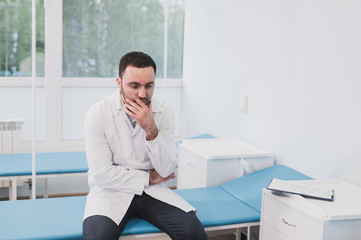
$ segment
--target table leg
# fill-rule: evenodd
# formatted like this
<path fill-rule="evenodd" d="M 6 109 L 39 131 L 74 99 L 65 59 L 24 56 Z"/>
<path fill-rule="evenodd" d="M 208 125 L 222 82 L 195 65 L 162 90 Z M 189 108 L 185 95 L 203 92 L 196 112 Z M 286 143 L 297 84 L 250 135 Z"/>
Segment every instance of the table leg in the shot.
<path fill-rule="evenodd" d="M 16 179 L 11 179 L 9 182 L 9 200 L 17 200 L 17 183 Z"/>
<path fill-rule="evenodd" d="M 47 179 L 46 177 L 44 180 L 45 182 L 44 186 L 45 184 L 44 194 L 44 198 L 48 198 L 48 186 L 47 188 L 48 184 Z"/>

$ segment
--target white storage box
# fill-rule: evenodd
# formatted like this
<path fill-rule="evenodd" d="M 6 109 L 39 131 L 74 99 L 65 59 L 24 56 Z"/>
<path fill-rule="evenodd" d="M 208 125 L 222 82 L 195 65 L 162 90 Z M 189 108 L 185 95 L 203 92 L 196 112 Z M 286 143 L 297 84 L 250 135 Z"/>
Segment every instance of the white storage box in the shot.
<path fill-rule="evenodd" d="M 246 143 L 233 139 L 228 139 L 217 138 L 213 139 L 203 139 L 185 140 L 179 145 L 178 152 L 179 162 L 178 162 L 177 185 L 177 189 L 188 188 L 195 188 L 200 187 L 217 186 L 236 178 L 267 167 L 274 165 L 274 155 L 271 153 L 258 148 Z"/>

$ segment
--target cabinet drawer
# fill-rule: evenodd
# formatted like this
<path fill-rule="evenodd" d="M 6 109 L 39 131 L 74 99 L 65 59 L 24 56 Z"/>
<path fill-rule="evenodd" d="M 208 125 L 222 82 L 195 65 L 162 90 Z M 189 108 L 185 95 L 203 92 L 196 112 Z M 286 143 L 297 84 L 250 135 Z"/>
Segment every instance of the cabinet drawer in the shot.
<path fill-rule="evenodd" d="M 323 226 L 322 222 L 317 221 L 309 216 L 304 215 L 304 214 L 296 209 L 294 209 L 284 203 L 278 199 L 271 197 L 267 194 L 264 194 L 264 203 L 263 220 L 268 224 L 290 238 L 291 239 L 309 239 L 307 240 L 315 239 L 319 240 L 323 238 L 322 237 Z"/>
<path fill-rule="evenodd" d="M 178 154 L 180 154 L 179 158 L 180 160 L 178 164 L 178 172 L 183 171 L 185 171 L 191 174 L 197 178 L 202 181 L 206 181 L 207 165 L 207 161 L 199 157 L 192 155 L 190 152 L 186 151 L 182 151 Z"/>
<path fill-rule="evenodd" d="M 262 223 L 261 230 L 261 240 L 291 240 L 291 239 L 287 237 L 280 232 L 275 229 L 268 224 L 266 223 Z"/>

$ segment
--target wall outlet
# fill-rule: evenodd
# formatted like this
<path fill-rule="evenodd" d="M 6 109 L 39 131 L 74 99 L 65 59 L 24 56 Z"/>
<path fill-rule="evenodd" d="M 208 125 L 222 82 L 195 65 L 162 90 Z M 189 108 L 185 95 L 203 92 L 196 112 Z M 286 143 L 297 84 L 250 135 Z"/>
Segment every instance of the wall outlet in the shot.
<path fill-rule="evenodd" d="M 241 96 L 241 112 L 246 113 L 247 113 L 248 103 L 248 96 Z"/>

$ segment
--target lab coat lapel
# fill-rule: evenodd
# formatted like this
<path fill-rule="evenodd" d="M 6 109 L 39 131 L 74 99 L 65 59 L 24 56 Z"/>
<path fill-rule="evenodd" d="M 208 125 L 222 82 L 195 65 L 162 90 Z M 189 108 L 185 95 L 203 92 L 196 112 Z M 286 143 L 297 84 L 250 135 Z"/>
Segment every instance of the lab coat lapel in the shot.
<path fill-rule="evenodd" d="M 132 124 L 125 112 L 126 111 L 122 110 L 120 115 L 121 115 L 123 121 L 127 124 L 129 129 L 132 134 L 132 138 L 133 137 L 141 130 L 141 128 L 138 123 L 136 125 L 134 129 L 132 125 Z"/>
<path fill-rule="evenodd" d="M 121 117 L 123 122 L 125 122 L 130 130 L 130 132 L 134 132 L 133 129 L 134 131 L 132 124 L 129 119 L 121 103 L 119 106 L 118 113 Z"/>
<path fill-rule="evenodd" d="M 134 130 L 133 133 L 133 138 L 136 134 L 137 136 L 137 134 L 141 129 L 141 128 L 138 123 L 137 123 L 134 129 L 132 130 Z"/>
<path fill-rule="evenodd" d="M 130 121 L 128 117 L 123 109 L 121 109 L 120 112 L 119 116 L 120 115 L 121 117 L 123 122 L 125 122 L 131 131 L 132 133 L 133 128 Z"/>

